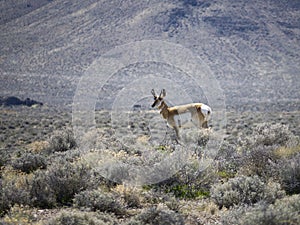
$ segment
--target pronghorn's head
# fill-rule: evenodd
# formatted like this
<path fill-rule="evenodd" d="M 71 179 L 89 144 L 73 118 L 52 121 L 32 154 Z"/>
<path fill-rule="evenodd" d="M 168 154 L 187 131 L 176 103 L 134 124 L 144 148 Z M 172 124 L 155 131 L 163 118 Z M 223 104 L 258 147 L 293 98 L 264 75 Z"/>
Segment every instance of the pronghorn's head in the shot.
<path fill-rule="evenodd" d="M 151 92 L 154 98 L 154 104 L 153 102 L 152 107 L 159 106 L 160 104 L 163 100 L 163 99 L 166 95 L 166 93 L 165 89 L 161 89 L 163 90 L 161 91 L 160 95 L 156 95 L 156 94 L 153 88 L 151 91 Z"/>

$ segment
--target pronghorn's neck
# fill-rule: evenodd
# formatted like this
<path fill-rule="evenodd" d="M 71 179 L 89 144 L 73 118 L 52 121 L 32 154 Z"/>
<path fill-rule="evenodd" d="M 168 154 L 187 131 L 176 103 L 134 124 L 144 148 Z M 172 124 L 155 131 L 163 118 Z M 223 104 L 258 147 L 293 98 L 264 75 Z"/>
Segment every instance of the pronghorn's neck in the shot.
<path fill-rule="evenodd" d="M 169 108 L 167 104 L 166 105 L 165 101 L 161 101 L 160 106 L 159 104 L 158 109 L 160 109 L 160 113 L 161 113 L 164 119 L 167 119 L 169 115 L 169 113 L 168 108 Z"/>

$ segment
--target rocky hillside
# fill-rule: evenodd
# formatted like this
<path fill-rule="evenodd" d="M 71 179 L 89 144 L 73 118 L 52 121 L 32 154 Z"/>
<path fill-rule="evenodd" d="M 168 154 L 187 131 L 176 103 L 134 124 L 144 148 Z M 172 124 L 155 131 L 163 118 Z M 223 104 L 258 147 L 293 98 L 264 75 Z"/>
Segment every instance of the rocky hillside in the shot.
<path fill-rule="evenodd" d="M 289 111 L 298 109 L 299 105 L 300 35 L 300 1 L 289 0 L 277 1 L 269 0 L 265 1 L 255 0 L 248 1 L 238 0 L 211 1 L 205 0 L 153 0 L 149 1 L 123 0 L 76 0 L 72 1 L 66 0 L 27 0 L 17 1 L 0 1 L 0 30 L 0 77 L 1 95 L 10 95 L 22 97 L 30 97 L 49 104 L 60 105 L 71 104 L 79 79 L 94 61 L 110 50 L 121 45 L 146 40 L 160 40 L 178 44 L 193 51 L 209 69 L 219 82 L 226 97 L 226 106 L 230 108 L 253 110 L 253 108 Z M 115 90 L 112 85 L 110 89 Z"/>

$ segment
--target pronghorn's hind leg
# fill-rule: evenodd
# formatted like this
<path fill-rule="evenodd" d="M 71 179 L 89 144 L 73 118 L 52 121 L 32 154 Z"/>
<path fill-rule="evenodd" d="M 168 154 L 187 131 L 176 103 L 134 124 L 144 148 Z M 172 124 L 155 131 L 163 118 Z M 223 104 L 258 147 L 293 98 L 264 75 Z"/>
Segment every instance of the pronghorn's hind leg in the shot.
<path fill-rule="evenodd" d="M 203 126 L 204 116 L 200 113 L 196 111 L 193 111 L 191 115 L 191 120 L 194 125 L 195 126 L 199 128 L 202 128 Z"/>
<path fill-rule="evenodd" d="M 173 127 L 175 131 L 176 135 L 176 139 L 177 141 L 180 140 L 179 132 L 179 128 L 176 126 L 174 127 Z"/>
<path fill-rule="evenodd" d="M 202 124 L 202 128 L 208 128 L 208 121 L 204 121 Z"/>

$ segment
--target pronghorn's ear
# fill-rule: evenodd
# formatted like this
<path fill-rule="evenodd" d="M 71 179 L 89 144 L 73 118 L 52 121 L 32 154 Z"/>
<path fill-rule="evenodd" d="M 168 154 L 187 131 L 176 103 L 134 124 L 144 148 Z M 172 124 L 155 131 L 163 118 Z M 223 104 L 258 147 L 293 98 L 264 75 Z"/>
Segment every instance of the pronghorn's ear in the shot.
<path fill-rule="evenodd" d="M 161 94 L 160 92 L 160 97 L 163 98 L 166 96 L 166 92 L 165 89 L 162 89 Z"/>
<path fill-rule="evenodd" d="M 152 89 L 151 92 L 151 93 L 155 98 L 156 95 L 154 89 Z"/>

